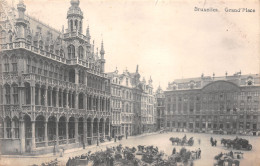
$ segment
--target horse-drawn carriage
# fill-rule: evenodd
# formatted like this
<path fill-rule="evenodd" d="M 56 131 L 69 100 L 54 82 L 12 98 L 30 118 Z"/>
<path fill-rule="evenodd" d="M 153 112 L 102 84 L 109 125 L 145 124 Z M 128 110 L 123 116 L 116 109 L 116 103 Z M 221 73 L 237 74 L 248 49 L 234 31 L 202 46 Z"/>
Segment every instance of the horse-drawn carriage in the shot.
<path fill-rule="evenodd" d="M 245 139 L 239 138 L 237 138 L 233 140 L 229 139 L 221 139 L 221 144 L 225 145 L 224 146 L 228 148 L 232 148 L 238 150 L 252 150 L 252 146 L 253 145 L 249 144 L 249 141 Z"/>
<path fill-rule="evenodd" d="M 214 159 L 218 162 L 214 163 L 214 166 L 224 166 L 229 165 L 227 166 L 231 165 L 238 166 L 240 165 L 240 161 L 237 159 L 241 159 L 239 158 L 234 157 L 232 150 L 230 153 L 221 153 L 216 156 L 215 157 Z"/>
<path fill-rule="evenodd" d="M 183 146 L 188 145 L 189 146 L 193 146 L 194 142 L 193 137 L 192 137 L 188 140 L 187 141 L 186 136 L 185 136 L 181 139 L 177 137 L 171 137 L 170 140 L 172 143 L 173 146 L 175 144 Z"/>

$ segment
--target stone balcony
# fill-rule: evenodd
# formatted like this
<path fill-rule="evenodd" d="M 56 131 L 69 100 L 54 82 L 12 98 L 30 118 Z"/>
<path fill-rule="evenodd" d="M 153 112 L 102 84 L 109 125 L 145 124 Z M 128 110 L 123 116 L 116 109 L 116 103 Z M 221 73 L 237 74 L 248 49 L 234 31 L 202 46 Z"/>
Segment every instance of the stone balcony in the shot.
<path fill-rule="evenodd" d="M 111 112 L 105 111 L 99 111 L 91 110 L 81 109 L 71 108 L 55 107 L 47 106 L 35 105 L 37 106 L 31 105 L 23 105 L 21 111 L 24 113 L 30 113 L 34 112 L 41 113 L 39 112 L 45 113 L 64 114 L 62 113 L 67 114 L 65 113 L 76 114 L 85 115 L 95 117 L 106 117 L 111 116 Z"/>

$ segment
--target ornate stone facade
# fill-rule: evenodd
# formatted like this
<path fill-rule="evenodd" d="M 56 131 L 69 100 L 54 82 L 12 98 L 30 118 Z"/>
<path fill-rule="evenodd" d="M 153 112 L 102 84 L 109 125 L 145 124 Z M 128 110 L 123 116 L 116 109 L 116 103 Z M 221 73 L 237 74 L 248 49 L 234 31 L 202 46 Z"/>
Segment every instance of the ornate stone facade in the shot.
<path fill-rule="evenodd" d="M 17 6 L 17 10 L 9 8 L 5 2 L 1 1 L 1 13 L 0 30 L 1 34 L 0 79 L 1 100 L 0 115 L 0 127 L 1 149 L 2 153 L 37 153 L 52 152 L 54 146 L 56 150 L 60 147 L 66 148 L 75 147 L 85 144 L 92 144 L 98 142 L 100 137 L 110 136 L 111 113 L 110 110 L 110 80 L 104 72 L 105 61 L 104 56 L 105 53 L 102 41 L 100 52 L 95 51 L 94 41 L 92 45 L 90 39 L 89 26 L 86 31 L 86 35 L 83 35 L 83 13 L 79 6 L 79 0 L 71 0 L 71 6 L 67 12 L 68 30 L 60 32 L 33 18 L 25 14 L 26 7 L 22 0 Z"/>
<path fill-rule="evenodd" d="M 260 96 L 260 78 L 258 74 L 241 75 L 241 71 L 230 76 L 227 75 L 222 77 L 216 77 L 213 73 L 213 77 L 207 76 L 206 78 L 202 73 L 202 76 L 197 78 L 182 79 L 176 80 L 169 84 L 167 90 L 165 91 L 166 103 L 166 119 L 165 117 L 166 127 L 174 130 L 199 132 L 222 133 L 238 133 L 255 135 L 260 129 Z"/>

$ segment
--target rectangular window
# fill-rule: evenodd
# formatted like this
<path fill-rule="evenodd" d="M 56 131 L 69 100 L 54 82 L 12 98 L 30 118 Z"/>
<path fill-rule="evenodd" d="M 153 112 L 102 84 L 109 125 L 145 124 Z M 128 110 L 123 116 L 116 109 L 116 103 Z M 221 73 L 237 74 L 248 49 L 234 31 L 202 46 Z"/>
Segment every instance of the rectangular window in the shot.
<path fill-rule="evenodd" d="M 12 64 L 13 68 L 13 72 L 17 72 L 17 63 L 14 63 Z"/>
<path fill-rule="evenodd" d="M 15 86 L 13 88 L 13 94 L 14 104 L 18 104 L 18 88 L 19 87 Z"/>
<path fill-rule="evenodd" d="M 9 72 L 9 64 L 5 64 L 4 67 L 5 65 L 5 72 Z"/>

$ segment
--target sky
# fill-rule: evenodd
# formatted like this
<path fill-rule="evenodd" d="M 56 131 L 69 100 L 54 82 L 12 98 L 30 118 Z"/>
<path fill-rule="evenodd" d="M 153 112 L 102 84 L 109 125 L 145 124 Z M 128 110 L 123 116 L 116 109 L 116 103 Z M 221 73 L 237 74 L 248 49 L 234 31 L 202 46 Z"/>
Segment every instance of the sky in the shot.
<path fill-rule="evenodd" d="M 138 63 L 140 74 L 148 80 L 151 75 L 153 81 L 153 86 L 156 90 L 159 85 L 166 90 L 168 83 L 176 79 L 195 77 L 200 77 L 203 72 L 205 76 L 212 76 L 213 72 L 218 76 L 223 76 L 227 72 L 229 76 L 241 70 L 243 74 L 254 74 L 259 73 L 260 51 L 260 25 L 259 0 L 228 0 L 223 1 L 219 0 L 212 1 L 188 0 L 80 0 L 80 7 L 84 14 L 83 32 L 86 33 L 87 24 L 90 28 L 91 39 L 95 40 L 95 45 L 100 47 L 101 40 L 103 39 L 106 54 L 105 55 L 106 60 L 105 71 L 110 72 L 114 71 L 117 67 L 121 74 L 126 68 L 129 72 L 134 72 Z M 56 29 L 61 30 L 63 25 L 67 30 L 67 24 L 66 15 L 70 4 L 70 0 L 23 0 L 27 8 L 26 13 L 38 19 Z M 254 9 L 256 12 L 225 12 L 225 8 L 233 9 L 242 8 Z M 205 8 L 217 8 L 220 12 L 198 12 L 194 11 L 194 7 Z M 14 4 L 18 4 L 18 0 L 14 0 Z"/>

